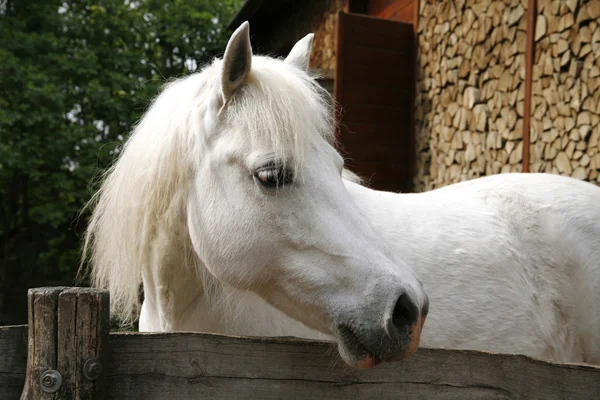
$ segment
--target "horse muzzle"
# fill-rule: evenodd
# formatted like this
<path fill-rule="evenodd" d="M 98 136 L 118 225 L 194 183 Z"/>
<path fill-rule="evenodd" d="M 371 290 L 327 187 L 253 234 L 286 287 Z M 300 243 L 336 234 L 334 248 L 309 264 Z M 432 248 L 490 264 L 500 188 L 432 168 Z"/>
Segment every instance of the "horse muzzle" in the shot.
<path fill-rule="evenodd" d="M 337 325 L 338 345 L 341 357 L 350 365 L 360 369 L 369 369 L 383 362 L 390 362 L 405 359 L 414 353 L 419 347 L 421 334 L 429 308 L 427 296 L 418 305 L 409 294 L 403 293 L 394 304 L 392 312 L 384 313 L 384 323 L 378 322 L 383 318 L 377 318 L 375 313 L 370 313 L 365 319 L 352 318 L 352 322 Z"/>

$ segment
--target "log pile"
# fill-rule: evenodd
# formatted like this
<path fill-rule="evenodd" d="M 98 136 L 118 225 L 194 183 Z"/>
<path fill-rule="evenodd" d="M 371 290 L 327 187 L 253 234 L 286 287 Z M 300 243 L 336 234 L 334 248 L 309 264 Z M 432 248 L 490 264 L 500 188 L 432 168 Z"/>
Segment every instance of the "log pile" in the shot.
<path fill-rule="evenodd" d="M 472 0 L 440 1 L 425 0 L 420 2 L 419 19 L 419 48 L 415 117 L 417 160 L 415 191 L 424 191 L 480 176 L 522 170 L 522 121 L 524 109 L 525 58 L 527 31 L 527 0 Z"/>
<path fill-rule="evenodd" d="M 336 26 L 337 12 L 344 8 L 344 0 L 330 0 L 328 5 L 324 12 L 320 10 L 313 17 L 311 24 L 311 32 L 315 32 L 314 42 L 312 48 L 311 59 L 310 63 L 311 67 L 332 71 L 335 69 L 336 38 Z M 321 5 L 320 0 L 313 0 L 313 2 L 317 2 Z"/>
<path fill-rule="evenodd" d="M 546 172 L 570 176 L 600 184 L 600 0 L 539 0 L 536 24 L 535 43 L 536 49 L 532 83 L 532 93 L 531 168 L 532 172 Z"/>

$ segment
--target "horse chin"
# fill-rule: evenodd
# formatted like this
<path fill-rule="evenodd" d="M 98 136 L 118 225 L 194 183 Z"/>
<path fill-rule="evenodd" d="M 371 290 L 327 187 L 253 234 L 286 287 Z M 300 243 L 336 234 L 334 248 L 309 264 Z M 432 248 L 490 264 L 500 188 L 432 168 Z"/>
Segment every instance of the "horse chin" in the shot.
<path fill-rule="evenodd" d="M 382 361 L 370 352 L 359 342 L 352 338 L 349 340 L 339 339 L 338 346 L 339 353 L 343 360 L 350 366 L 359 369 L 370 369 L 381 363 Z"/>
<path fill-rule="evenodd" d="M 374 367 L 382 362 L 382 361 L 378 359 L 368 352 L 365 357 L 357 362 L 353 365 L 355 368 L 362 369 L 369 369 Z"/>

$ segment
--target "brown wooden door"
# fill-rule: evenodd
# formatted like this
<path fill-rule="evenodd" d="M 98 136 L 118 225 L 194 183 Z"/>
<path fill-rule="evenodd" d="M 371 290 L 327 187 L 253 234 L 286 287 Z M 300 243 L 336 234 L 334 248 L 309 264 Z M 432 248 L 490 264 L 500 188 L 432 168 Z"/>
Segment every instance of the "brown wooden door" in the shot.
<path fill-rule="evenodd" d="M 414 23 L 416 15 L 416 8 L 418 5 L 418 0 L 369 0 L 367 4 L 367 14 L 381 18 L 391 20 L 402 22 Z"/>
<path fill-rule="evenodd" d="M 411 171 L 413 148 L 411 121 L 412 104 L 414 45 L 413 25 L 356 14 L 340 12 L 338 17 L 337 47 L 334 94 L 342 117 L 336 131 L 341 152 L 347 159 L 347 167 L 369 181 L 369 187 L 380 190 L 407 192 L 411 190 Z"/>

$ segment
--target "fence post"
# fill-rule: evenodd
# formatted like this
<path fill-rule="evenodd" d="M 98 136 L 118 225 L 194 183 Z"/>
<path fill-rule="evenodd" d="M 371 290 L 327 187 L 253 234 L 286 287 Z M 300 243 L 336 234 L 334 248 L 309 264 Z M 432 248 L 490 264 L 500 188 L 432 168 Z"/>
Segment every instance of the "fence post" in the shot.
<path fill-rule="evenodd" d="M 28 293 L 28 303 L 29 321 L 27 375 L 21 400 L 46 399 L 102 399 L 103 383 L 108 363 L 107 357 L 109 353 L 109 295 L 107 290 L 83 288 L 50 287 L 31 289 Z"/>

